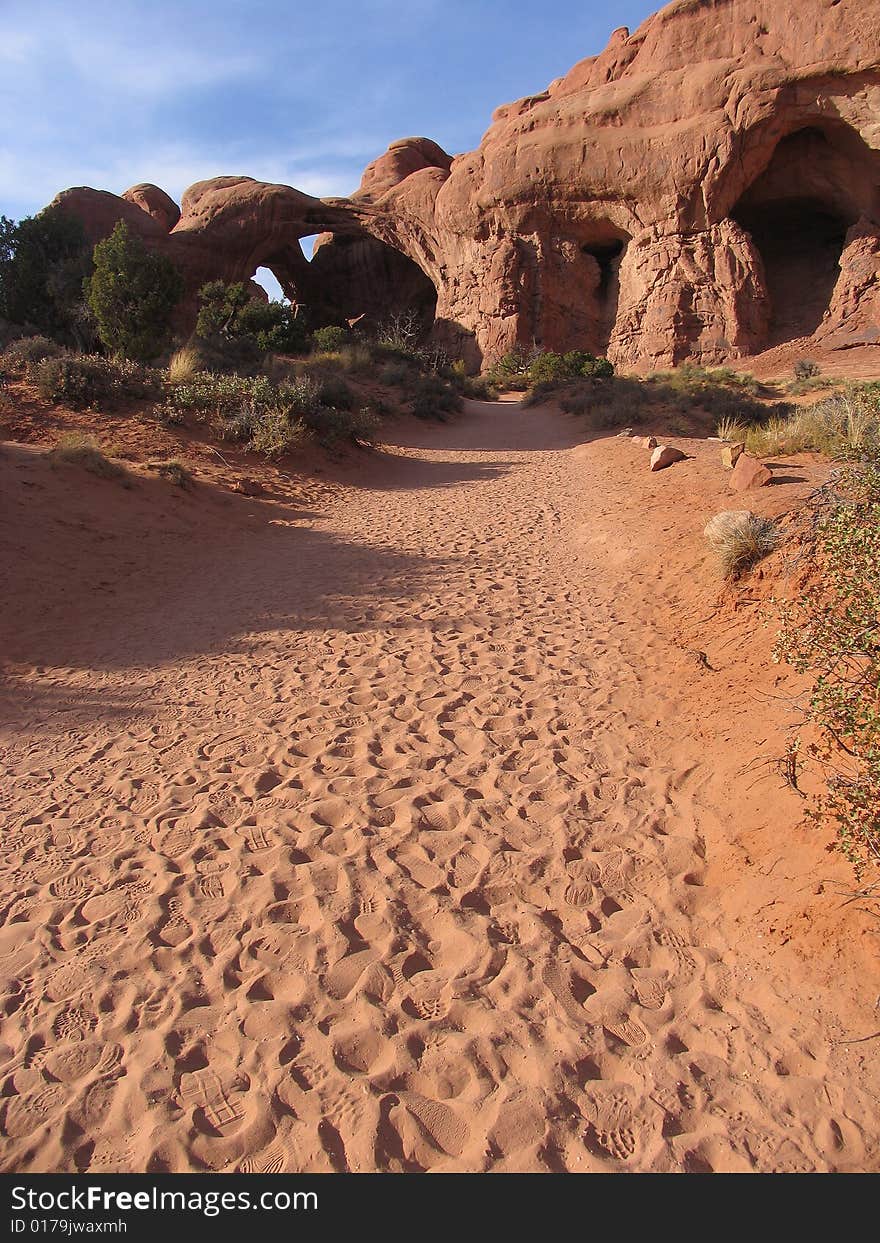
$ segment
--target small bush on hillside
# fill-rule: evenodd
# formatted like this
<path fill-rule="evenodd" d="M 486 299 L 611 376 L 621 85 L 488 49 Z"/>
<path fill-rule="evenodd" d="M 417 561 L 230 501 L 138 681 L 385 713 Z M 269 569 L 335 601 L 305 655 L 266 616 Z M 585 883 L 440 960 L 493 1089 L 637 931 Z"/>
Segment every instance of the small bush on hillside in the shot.
<path fill-rule="evenodd" d="M 748 432 L 748 426 L 735 417 L 728 417 L 721 420 L 716 427 L 716 435 L 720 440 L 735 443 L 745 443 Z"/>
<path fill-rule="evenodd" d="M 339 410 L 351 410 L 354 404 L 354 394 L 349 386 L 341 377 L 329 375 L 320 380 L 317 395 L 317 401 L 322 406 L 335 408 Z"/>
<path fill-rule="evenodd" d="M 351 335 L 348 330 L 339 326 L 331 325 L 314 330 L 311 336 L 312 350 L 316 353 L 331 353 L 338 352 L 351 342 Z"/>
<path fill-rule="evenodd" d="M 815 585 L 799 599 L 782 605 L 782 625 L 774 655 L 814 681 L 806 713 L 807 722 L 818 732 L 819 740 L 804 749 L 799 739 L 790 747 L 789 766 L 797 773 L 799 764 L 816 766 L 824 778 L 827 792 L 817 803 L 814 815 L 836 821 L 842 849 L 859 871 L 880 859 L 880 450 L 875 446 L 863 452 L 860 459 L 838 468 L 828 485 L 815 494 L 800 519 L 801 547 L 817 570 Z"/>
<path fill-rule="evenodd" d="M 800 359 L 794 365 L 793 371 L 795 379 L 801 381 L 811 379 L 820 375 L 820 367 L 814 361 L 806 359 Z"/>
<path fill-rule="evenodd" d="M 373 443 L 379 423 L 378 417 L 366 408 L 356 411 L 325 408 L 320 408 L 311 412 L 304 420 L 305 425 L 325 447 L 332 447 L 342 441 L 367 445 Z"/>
<path fill-rule="evenodd" d="M 122 480 L 128 477 L 124 467 L 108 458 L 92 438 L 76 433 L 67 433 L 61 437 L 49 456 L 52 461 L 76 465 L 101 478 Z"/>
<path fill-rule="evenodd" d="M 707 390 L 728 389 L 736 393 L 757 396 L 761 390 L 760 382 L 748 373 L 741 373 L 729 368 L 708 368 L 693 364 L 686 363 L 672 370 L 655 372 L 648 376 L 646 383 L 659 384 L 675 392 L 699 395 Z"/>
<path fill-rule="evenodd" d="M 77 408 L 91 407 L 100 403 L 112 405 L 121 401 L 153 397 L 159 389 L 156 375 L 129 361 L 109 359 L 99 355 L 74 355 L 65 353 L 58 356 L 49 356 L 34 367 L 32 374 L 37 387 L 43 397 L 53 402 L 67 404 Z"/>
<path fill-rule="evenodd" d="M 427 420 L 436 419 L 444 422 L 449 414 L 459 411 L 462 405 L 461 396 L 449 383 L 436 376 L 427 376 L 421 378 L 416 385 L 413 398 L 412 413 L 418 418 Z"/>
<path fill-rule="evenodd" d="M 415 354 L 425 334 L 425 325 L 423 319 L 413 307 L 390 315 L 377 328 L 376 341 L 382 346 L 408 354 Z"/>
<path fill-rule="evenodd" d="M 183 277 L 166 256 L 151 253 L 140 238 L 131 234 L 123 221 L 119 221 L 110 235 L 95 246 L 93 254 L 94 269 L 84 286 L 88 304 L 94 316 L 101 342 L 113 355 L 144 363 L 156 358 L 167 347 L 171 334 L 171 314 L 183 291 Z"/>
<path fill-rule="evenodd" d="M 575 350 L 562 355 L 549 351 L 540 354 L 532 360 L 529 369 L 529 379 L 532 384 L 551 382 L 560 382 L 577 378 L 608 378 L 614 375 L 614 367 L 607 358 L 599 358 L 585 351 Z"/>
<path fill-rule="evenodd" d="M 528 351 L 518 346 L 501 357 L 488 372 L 488 378 L 500 388 L 512 391 L 525 391 L 531 383 L 530 370 L 531 364 L 537 353 L 535 350 Z"/>
<path fill-rule="evenodd" d="M 400 362 L 388 362 L 379 370 L 379 379 L 382 384 L 391 387 L 405 387 L 411 384 L 416 373 L 410 365 Z"/>
<path fill-rule="evenodd" d="M 56 357 L 65 353 L 63 347 L 43 336 L 23 337 L 9 344 L 3 352 L 0 362 L 2 369 L 14 375 L 30 375 L 39 364 L 49 357 Z"/>
<path fill-rule="evenodd" d="M 179 488 L 186 490 L 193 484 L 194 478 L 191 470 L 182 462 L 178 459 L 169 459 L 167 460 L 147 463 L 147 469 L 153 471 Z"/>
<path fill-rule="evenodd" d="M 305 424 L 291 408 L 278 405 L 261 411 L 253 420 L 249 442 L 249 447 L 269 457 L 280 456 L 302 445 L 307 436 Z"/>

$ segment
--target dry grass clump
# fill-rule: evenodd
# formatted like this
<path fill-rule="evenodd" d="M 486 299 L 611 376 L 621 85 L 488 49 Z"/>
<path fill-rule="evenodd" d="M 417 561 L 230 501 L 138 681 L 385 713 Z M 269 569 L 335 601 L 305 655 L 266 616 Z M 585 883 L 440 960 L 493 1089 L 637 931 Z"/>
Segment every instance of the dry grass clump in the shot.
<path fill-rule="evenodd" d="M 880 440 L 880 410 L 856 394 L 839 394 L 798 410 L 786 418 L 771 418 L 765 425 L 749 428 L 746 439 L 747 449 L 757 455 L 788 453 L 811 450 L 833 456 L 845 452 L 860 452 Z"/>
<path fill-rule="evenodd" d="M 880 443 L 880 393 L 874 384 L 853 385 L 848 392 L 835 394 L 811 405 L 785 411 L 777 406 L 775 414 L 771 409 L 768 417 L 758 421 L 747 421 L 737 415 L 723 418 L 717 423 L 716 433 L 722 440 L 743 442 L 756 457 L 813 450 L 831 456 L 858 454 Z"/>
<path fill-rule="evenodd" d="M 716 515 L 705 528 L 705 536 L 717 558 L 724 579 L 735 579 L 750 569 L 761 560 L 779 547 L 781 540 L 781 533 L 773 521 L 745 511 L 725 511 Z"/>
<path fill-rule="evenodd" d="M 182 489 L 188 489 L 194 482 L 193 472 L 182 462 L 178 459 L 169 459 L 167 460 L 147 463 L 147 469 L 153 471 Z"/>
<path fill-rule="evenodd" d="M 738 418 L 734 416 L 721 419 L 716 428 L 716 435 L 723 441 L 735 443 L 745 443 L 749 430 L 748 425 L 744 423 Z"/>
<path fill-rule="evenodd" d="M 52 461 L 76 465 L 101 478 L 119 480 L 128 478 L 128 474 L 124 467 L 107 456 L 93 438 L 77 433 L 67 433 L 62 435 L 49 456 Z"/>
<path fill-rule="evenodd" d="M 190 382 L 198 372 L 204 369 L 204 363 L 197 349 L 190 346 L 185 346 L 174 353 L 171 358 L 167 370 L 168 380 L 173 384 Z"/>

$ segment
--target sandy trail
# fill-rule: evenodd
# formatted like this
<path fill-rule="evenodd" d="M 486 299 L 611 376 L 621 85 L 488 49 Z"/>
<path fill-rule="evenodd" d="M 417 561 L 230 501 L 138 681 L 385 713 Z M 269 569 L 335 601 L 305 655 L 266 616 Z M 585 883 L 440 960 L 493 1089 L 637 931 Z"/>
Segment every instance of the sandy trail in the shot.
<path fill-rule="evenodd" d="M 43 563 L 21 558 L 22 593 L 7 646 L 20 671 L 4 780 L 8 816 L 0 941 L 4 987 L 5 1169 L 783 1170 L 876 1168 L 873 1092 L 824 1036 L 813 1001 L 762 975 L 704 890 L 707 824 L 719 825 L 711 764 L 675 732 L 676 700 L 634 619 L 650 614 L 651 601 L 626 599 L 624 577 L 600 572 L 580 529 L 590 475 L 570 421 L 505 405 L 470 404 L 463 420 L 414 432 L 410 442 L 367 462 L 358 485 L 315 488 L 306 508 L 235 501 L 197 516 L 171 508 L 151 535 L 148 496 L 125 500 L 144 538 L 109 529 L 82 547 L 82 514 L 49 531 Z"/>

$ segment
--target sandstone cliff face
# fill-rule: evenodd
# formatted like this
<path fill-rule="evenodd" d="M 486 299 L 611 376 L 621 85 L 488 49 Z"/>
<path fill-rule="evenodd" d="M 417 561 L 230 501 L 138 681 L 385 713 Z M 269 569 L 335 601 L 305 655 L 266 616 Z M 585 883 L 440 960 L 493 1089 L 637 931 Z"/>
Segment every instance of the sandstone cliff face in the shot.
<path fill-rule="evenodd" d="M 247 280 L 261 263 L 272 268 L 288 293 L 340 317 L 431 298 L 420 272 L 436 290 L 436 334 L 478 364 L 519 343 L 607 352 L 620 365 L 646 368 L 691 359 L 711 363 L 748 355 L 790 339 L 812 336 L 830 346 L 880 341 L 880 3 L 876 0 L 801 0 L 789 7 L 774 0 L 676 0 L 633 32 L 616 30 L 602 55 L 581 62 L 543 92 L 498 109 L 478 151 L 452 158 L 427 139 L 402 139 L 369 167 L 351 199 L 316 200 L 293 189 L 231 177 L 200 183 L 185 194 L 178 221 L 156 187 L 137 186 L 120 199 L 94 191 L 68 191 L 59 199 L 85 218 L 94 236 L 110 230 L 114 211 L 180 264 L 186 276 L 190 309 L 199 283 L 214 276 Z M 309 265 L 300 254 L 297 237 L 326 232 L 335 236 Z"/>

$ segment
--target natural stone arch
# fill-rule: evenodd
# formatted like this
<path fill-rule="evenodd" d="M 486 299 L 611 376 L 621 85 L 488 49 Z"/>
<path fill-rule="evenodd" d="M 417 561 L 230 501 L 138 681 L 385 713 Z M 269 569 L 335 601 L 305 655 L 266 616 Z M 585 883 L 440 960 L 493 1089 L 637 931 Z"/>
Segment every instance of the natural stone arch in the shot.
<path fill-rule="evenodd" d="M 422 333 L 428 332 L 436 320 L 437 290 L 432 280 L 418 264 L 400 249 L 367 233 L 325 233 L 318 238 L 309 268 L 317 311 L 327 320 L 362 321 L 372 328 L 395 316 L 408 316 Z"/>

